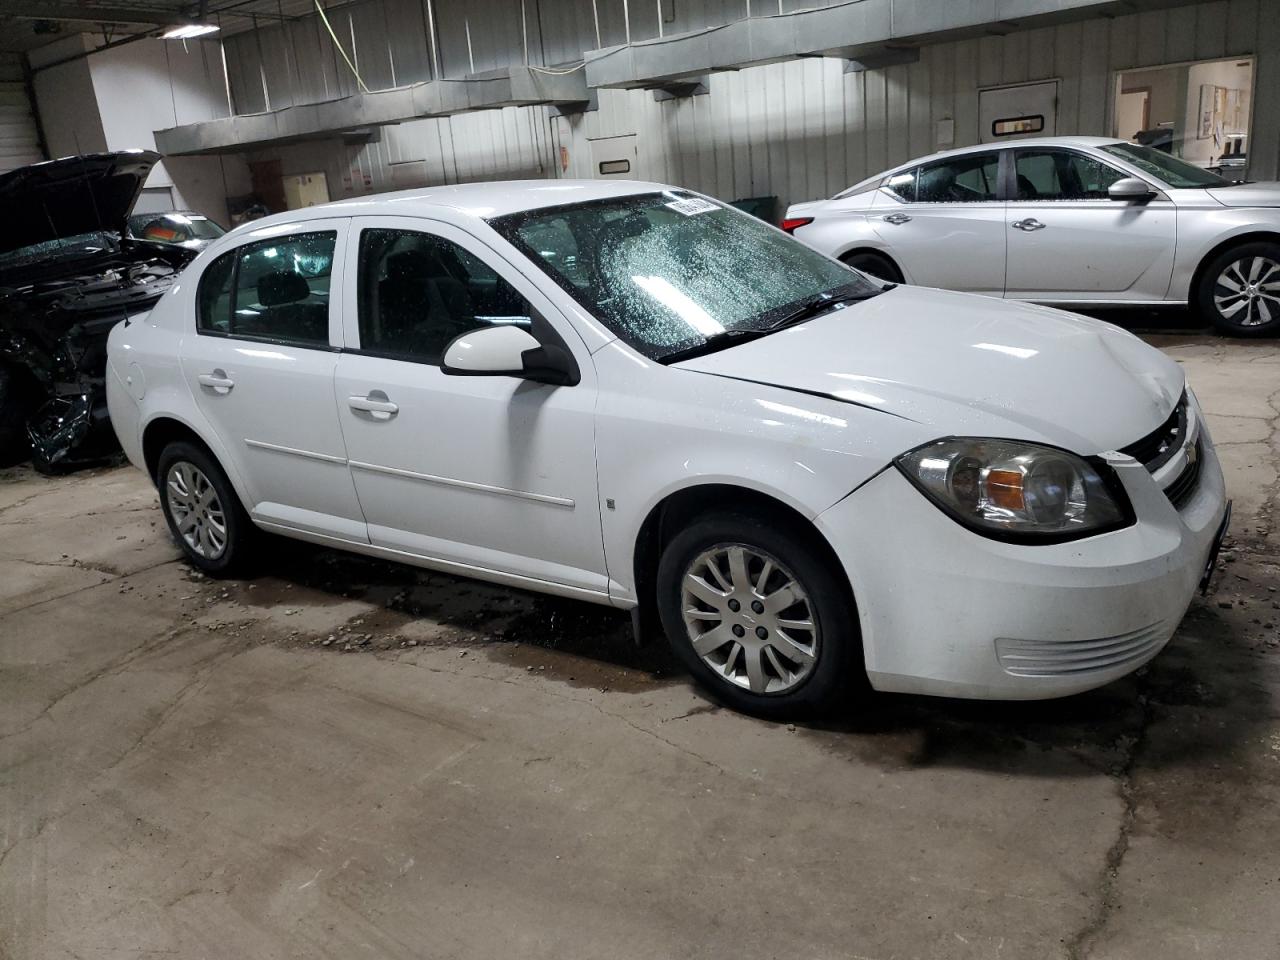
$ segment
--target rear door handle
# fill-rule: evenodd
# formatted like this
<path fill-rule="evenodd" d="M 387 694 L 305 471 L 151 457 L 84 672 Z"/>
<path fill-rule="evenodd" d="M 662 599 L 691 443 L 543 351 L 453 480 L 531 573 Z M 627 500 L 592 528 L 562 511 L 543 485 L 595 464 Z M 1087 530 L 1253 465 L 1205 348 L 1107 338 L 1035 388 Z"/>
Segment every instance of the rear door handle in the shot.
<path fill-rule="evenodd" d="M 390 401 L 385 393 L 379 390 L 373 390 L 366 396 L 352 396 L 348 398 L 349 407 L 353 410 L 369 414 L 372 419 L 385 421 L 389 420 L 398 413 L 398 405 Z"/>
<path fill-rule="evenodd" d="M 1016 221 L 1011 224 L 1012 227 L 1026 232 L 1031 232 L 1044 229 L 1046 225 L 1033 218 L 1027 218 L 1027 219 Z"/>
<path fill-rule="evenodd" d="M 221 369 L 216 369 L 210 373 L 198 375 L 197 380 L 201 386 L 209 388 L 216 393 L 225 395 L 235 386 L 234 381 L 226 375 L 225 371 Z"/>
<path fill-rule="evenodd" d="M 895 213 L 884 217 L 883 220 L 888 223 L 895 225 L 901 225 L 910 222 L 912 218 L 905 214 L 899 213 Z"/>

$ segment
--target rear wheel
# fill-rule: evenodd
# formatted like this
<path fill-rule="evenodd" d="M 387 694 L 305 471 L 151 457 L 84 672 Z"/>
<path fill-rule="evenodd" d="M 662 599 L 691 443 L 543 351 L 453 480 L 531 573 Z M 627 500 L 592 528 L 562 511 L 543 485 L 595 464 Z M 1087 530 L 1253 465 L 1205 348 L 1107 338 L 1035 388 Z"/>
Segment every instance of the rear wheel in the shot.
<path fill-rule="evenodd" d="M 222 469 L 207 451 L 190 442 L 176 441 L 165 447 L 159 458 L 157 474 L 162 509 L 171 532 L 191 563 L 202 571 L 217 577 L 233 576 L 247 569 L 257 536 L 257 531 Z"/>
<path fill-rule="evenodd" d="M 1225 251 L 1210 262 L 1204 271 L 1198 294 L 1200 313 L 1220 331 L 1233 336 L 1256 337 L 1280 334 L 1280 244 L 1262 241 L 1242 245 Z"/>
<path fill-rule="evenodd" d="M 718 513 L 700 519 L 674 537 L 661 555 L 657 579 L 658 603 L 664 630 L 675 652 L 693 674 L 721 700 L 745 712 L 775 718 L 820 713 L 837 701 L 861 663 L 856 617 L 848 587 L 816 542 L 777 525 L 738 513 Z"/>
<path fill-rule="evenodd" d="M 893 283 L 902 283 L 904 278 L 895 264 L 887 257 L 881 254 L 869 251 L 863 251 L 850 254 L 842 258 L 844 263 L 862 272 L 879 279 Z"/>

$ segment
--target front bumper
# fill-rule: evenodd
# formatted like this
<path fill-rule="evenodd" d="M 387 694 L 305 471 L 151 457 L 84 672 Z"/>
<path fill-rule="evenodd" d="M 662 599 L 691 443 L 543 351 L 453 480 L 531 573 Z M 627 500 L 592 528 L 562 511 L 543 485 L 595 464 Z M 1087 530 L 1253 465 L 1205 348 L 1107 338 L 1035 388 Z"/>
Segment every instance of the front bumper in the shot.
<path fill-rule="evenodd" d="M 817 518 L 818 526 L 834 547 L 852 584 L 857 602 L 869 680 L 877 690 L 985 699 L 1038 699 L 1068 695 L 1097 687 L 1132 672 L 1155 656 L 1172 636 L 1199 584 L 1227 508 L 1224 481 L 1216 453 L 1205 432 L 1200 476 L 1195 492 L 1176 508 L 1143 465 L 1119 453 L 1109 459 L 1130 497 L 1138 522 L 1124 529 L 1064 544 L 1018 545 L 993 540 L 967 530 L 922 496 L 896 468 L 889 468 Z"/>

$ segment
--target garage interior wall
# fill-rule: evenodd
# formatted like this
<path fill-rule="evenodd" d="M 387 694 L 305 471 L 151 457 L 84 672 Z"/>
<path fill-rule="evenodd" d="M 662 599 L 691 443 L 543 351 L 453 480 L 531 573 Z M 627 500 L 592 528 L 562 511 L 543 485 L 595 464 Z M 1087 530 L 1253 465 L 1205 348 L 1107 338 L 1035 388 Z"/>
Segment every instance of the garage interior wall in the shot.
<path fill-rule="evenodd" d="M 1116 70 L 1240 55 L 1257 56 L 1256 90 L 1280 89 L 1280 4 L 1270 0 L 1217 1 L 922 47 L 918 63 L 847 74 L 842 59 L 811 58 L 711 75 L 704 95 L 657 101 L 650 91 L 598 90 L 598 110 L 557 118 L 544 108 L 518 108 L 387 127 L 379 141 L 355 148 L 336 141 L 303 147 L 305 162 L 291 162 L 298 147 L 262 154 L 284 157 L 285 173 L 324 169 L 335 197 L 426 184 L 512 176 L 590 176 L 590 139 L 636 133 L 639 159 L 634 176 L 679 184 L 726 199 L 774 195 L 784 204 L 830 195 L 868 175 L 923 153 L 978 142 L 978 91 L 983 87 L 1059 78 L 1058 132 L 1110 136 Z M 350 94 L 355 83 L 315 16 L 282 26 L 269 26 L 225 40 L 237 113 Z M 371 89 L 433 77 L 424 3 L 419 0 L 370 0 L 331 11 L 329 19 L 345 42 L 354 30 L 359 70 Z M 525 59 L 519 3 L 512 0 L 439 1 L 434 4 L 442 76 L 457 77 Z M 554 64 L 580 59 L 582 50 L 596 46 L 590 2 L 528 3 L 525 8 L 531 63 Z M 656 5 L 631 4 L 632 40 L 658 35 L 657 5 L 674 16 L 662 29 L 670 34 L 740 17 L 745 4 L 677 0 Z M 1274 179 L 1280 154 L 1280 111 L 1263 109 L 1254 118 L 1249 174 L 1252 179 Z M 602 44 L 622 42 L 621 0 L 598 0 Z M 567 169 L 560 171 L 561 147 L 567 152 Z"/>
<path fill-rule="evenodd" d="M 25 81 L 23 66 L 20 55 L 11 53 L 0 54 L 0 173 L 44 159 L 42 155 L 37 124 Z"/>
<path fill-rule="evenodd" d="M 153 130 L 225 116 L 229 113 L 218 45 L 196 41 L 184 44 L 148 39 L 89 54 L 84 36 L 75 36 L 32 53 L 33 87 L 51 157 L 108 150 L 155 149 Z M 233 155 L 224 157 L 172 157 L 157 164 L 147 182 L 144 209 L 193 209 L 226 223 L 226 197 L 248 192 L 248 173 L 243 158 Z"/>

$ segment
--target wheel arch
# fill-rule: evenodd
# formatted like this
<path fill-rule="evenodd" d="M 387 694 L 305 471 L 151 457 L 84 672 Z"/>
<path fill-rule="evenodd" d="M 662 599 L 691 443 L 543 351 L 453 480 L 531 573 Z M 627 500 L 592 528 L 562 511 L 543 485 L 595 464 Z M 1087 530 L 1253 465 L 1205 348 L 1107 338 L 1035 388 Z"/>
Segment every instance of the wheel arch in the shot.
<path fill-rule="evenodd" d="M 846 263 L 854 257 L 863 254 L 872 254 L 886 260 L 897 272 L 905 283 L 908 279 L 907 274 L 899 260 L 893 256 L 891 252 L 883 247 L 873 245 L 863 242 L 851 246 L 838 254 L 836 258 Z"/>
<path fill-rule="evenodd" d="M 761 490 L 727 482 L 705 482 L 682 487 L 667 493 L 650 508 L 636 534 L 632 554 L 632 573 L 641 632 L 648 634 L 658 623 L 656 604 L 656 580 L 658 565 L 664 547 L 674 532 L 694 518 L 710 511 L 739 511 L 756 518 L 780 520 L 810 541 L 839 572 L 849 592 L 849 601 L 853 602 L 853 590 L 846 571 L 833 546 L 810 517 L 778 497 Z"/>
<path fill-rule="evenodd" d="M 1255 227 L 1233 235 L 1219 242 L 1200 256 L 1195 269 L 1192 274 L 1187 292 L 1187 303 L 1194 304 L 1199 295 L 1200 286 L 1210 263 L 1220 255 L 1235 247 L 1257 242 L 1269 242 L 1280 246 L 1280 230 Z"/>
<path fill-rule="evenodd" d="M 159 459 L 164 448 L 170 443 L 181 440 L 191 442 L 206 452 L 223 470 L 246 511 L 250 512 L 252 503 L 242 479 L 231 460 L 216 442 L 210 442 L 198 428 L 186 420 L 168 411 L 157 415 L 145 423 L 141 431 L 141 442 L 146 473 L 158 488 L 159 480 L 157 475 Z"/>

